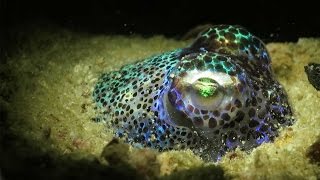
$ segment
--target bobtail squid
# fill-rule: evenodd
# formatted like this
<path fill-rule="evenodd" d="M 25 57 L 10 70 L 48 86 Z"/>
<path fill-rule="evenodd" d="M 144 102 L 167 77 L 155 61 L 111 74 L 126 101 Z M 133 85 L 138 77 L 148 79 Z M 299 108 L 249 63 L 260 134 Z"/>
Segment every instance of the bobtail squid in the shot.
<path fill-rule="evenodd" d="M 271 59 L 263 42 L 244 28 L 239 26 L 227 25 L 219 25 L 210 27 L 201 33 L 190 46 L 150 57 L 137 63 L 124 66 L 119 71 L 105 73 L 99 79 L 92 94 L 103 119 L 109 122 L 114 130 L 115 136 L 123 138 L 129 143 L 137 147 L 146 147 L 155 148 L 161 151 L 175 149 L 182 149 L 189 148 L 205 160 L 217 161 L 227 152 L 233 150 L 238 147 L 243 150 L 250 150 L 265 142 L 273 141 L 278 134 L 280 128 L 292 125 L 294 121 L 285 90 L 275 78 L 271 68 Z"/>

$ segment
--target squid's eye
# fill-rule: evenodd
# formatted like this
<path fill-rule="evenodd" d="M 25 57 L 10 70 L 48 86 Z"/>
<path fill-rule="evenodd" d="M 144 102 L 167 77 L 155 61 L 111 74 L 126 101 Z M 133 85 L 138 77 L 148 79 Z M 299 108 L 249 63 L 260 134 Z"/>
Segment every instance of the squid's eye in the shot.
<path fill-rule="evenodd" d="M 193 104 L 201 109 L 205 109 L 209 110 L 213 108 L 214 106 L 218 106 L 221 102 L 224 96 L 224 92 L 222 87 L 220 86 L 218 82 L 211 78 L 203 77 L 202 77 L 193 82 L 191 86 L 191 98 L 192 104 Z"/>

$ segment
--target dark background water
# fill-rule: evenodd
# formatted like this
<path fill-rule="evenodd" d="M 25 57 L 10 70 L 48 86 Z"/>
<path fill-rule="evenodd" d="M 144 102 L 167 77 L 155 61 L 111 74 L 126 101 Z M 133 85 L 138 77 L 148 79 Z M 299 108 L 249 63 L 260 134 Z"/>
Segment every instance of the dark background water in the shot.
<path fill-rule="evenodd" d="M 215 24 L 238 24 L 247 28 L 252 32 L 265 41 L 296 41 L 300 37 L 320 37 L 320 13 L 316 2 L 308 1 L 269 0 L 243 1 L 212 0 L 210 3 L 198 0 L 194 1 L 185 1 L 181 0 L 171 1 L 150 0 L 132 1 L 125 0 L 113 1 L 106 0 L 78 1 L 72 0 L 70 1 L 48 0 L 37 1 L 33 0 L 26 1 L 10 0 L 0 0 L 1 4 L 1 40 L 2 52 L 5 52 L 7 44 L 11 42 L 13 29 L 19 29 L 23 31 L 30 26 L 43 26 L 52 25 L 67 28 L 74 31 L 109 34 L 123 34 L 125 35 L 138 34 L 146 36 L 151 36 L 155 34 L 163 34 L 168 37 L 179 38 L 195 26 L 208 23 Z"/>

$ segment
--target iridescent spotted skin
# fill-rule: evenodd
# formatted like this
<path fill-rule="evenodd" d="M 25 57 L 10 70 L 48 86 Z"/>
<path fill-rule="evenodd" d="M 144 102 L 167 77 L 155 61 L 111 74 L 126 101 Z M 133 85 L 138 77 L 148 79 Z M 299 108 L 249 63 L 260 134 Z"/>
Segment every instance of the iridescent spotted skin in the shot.
<path fill-rule="evenodd" d="M 272 141 L 278 134 L 279 128 L 291 125 L 294 121 L 286 94 L 282 87 L 274 78 L 271 68 L 269 55 L 263 43 L 256 37 L 240 26 L 220 25 L 212 27 L 200 34 L 193 44 L 186 48 L 176 50 L 148 58 L 135 64 L 128 65 L 115 72 L 103 74 L 95 87 L 93 95 L 98 107 L 102 112 L 102 118 L 108 121 L 114 129 L 116 137 L 122 137 L 129 143 L 137 147 L 149 147 L 164 150 L 189 148 L 206 160 L 217 161 L 227 152 L 239 147 L 244 150 L 249 150 L 265 142 Z"/>

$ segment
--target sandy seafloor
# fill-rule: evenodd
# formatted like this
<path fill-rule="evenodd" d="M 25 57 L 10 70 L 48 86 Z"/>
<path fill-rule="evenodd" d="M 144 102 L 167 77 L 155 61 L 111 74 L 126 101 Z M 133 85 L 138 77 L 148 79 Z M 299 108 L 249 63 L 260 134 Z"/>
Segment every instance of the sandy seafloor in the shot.
<path fill-rule="evenodd" d="M 302 38 L 296 43 L 268 43 L 267 47 L 272 57 L 272 66 L 277 77 L 287 92 L 297 121 L 292 127 L 284 129 L 274 143 L 267 143 L 255 149 L 250 153 L 238 151 L 228 154 L 217 164 L 205 163 L 190 151 L 177 151 L 158 153 L 157 151 L 144 149 L 139 150 L 122 143 L 116 143 L 104 148 L 112 140 L 112 130 L 108 129 L 103 123 L 97 123 L 92 120 L 96 115 L 93 107 L 92 90 L 98 78 L 102 73 L 117 70 L 124 65 L 135 62 L 144 58 L 180 47 L 185 47 L 189 42 L 170 39 L 160 36 L 145 38 L 138 36 L 111 36 L 71 32 L 63 29 L 38 30 L 23 34 L 14 52 L 0 68 L 0 106 L 1 110 L 0 133 L 1 137 L 0 158 L 1 171 L 4 176 L 10 178 L 26 177 L 56 179 L 72 178 L 83 179 L 98 179 L 116 177 L 120 178 L 145 179 L 252 179 L 320 179 L 320 166 L 314 161 L 307 157 L 308 152 L 313 151 L 308 148 L 320 138 L 320 93 L 311 86 L 304 71 L 304 66 L 311 62 L 320 63 L 320 39 Z"/>

